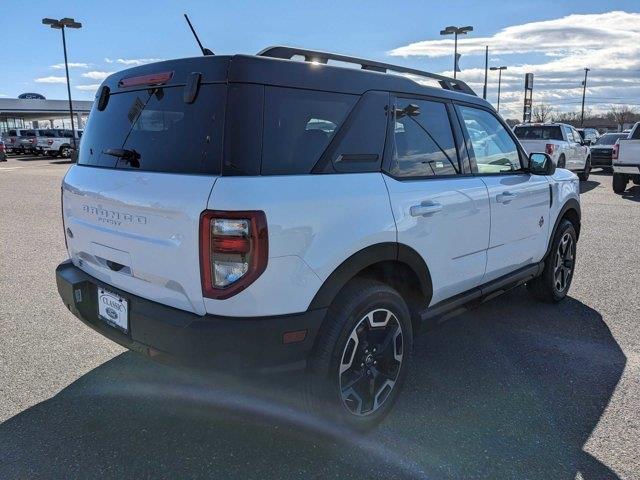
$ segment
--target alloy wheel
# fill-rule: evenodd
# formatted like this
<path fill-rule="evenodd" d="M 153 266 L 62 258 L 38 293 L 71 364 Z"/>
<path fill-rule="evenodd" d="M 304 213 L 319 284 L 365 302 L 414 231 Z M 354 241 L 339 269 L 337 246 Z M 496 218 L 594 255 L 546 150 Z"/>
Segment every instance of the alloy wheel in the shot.
<path fill-rule="evenodd" d="M 380 409 L 395 387 L 402 364 L 404 352 L 404 338 L 401 324 L 395 314 L 387 309 L 382 308 L 370 311 L 360 319 L 352 330 L 341 355 L 339 367 L 339 388 L 343 405 L 352 414 L 358 416 L 370 415 Z"/>
<path fill-rule="evenodd" d="M 562 237 L 557 247 L 554 270 L 554 287 L 558 293 L 562 293 L 568 288 L 573 271 L 575 260 L 575 247 L 573 238 L 569 232 L 566 232 Z"/>

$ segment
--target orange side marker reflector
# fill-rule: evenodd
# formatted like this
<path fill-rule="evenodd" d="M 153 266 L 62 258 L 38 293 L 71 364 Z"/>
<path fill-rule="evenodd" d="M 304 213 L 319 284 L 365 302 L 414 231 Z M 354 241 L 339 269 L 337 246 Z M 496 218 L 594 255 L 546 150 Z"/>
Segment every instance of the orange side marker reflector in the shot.
<path fill-rule="evenodd" d="M 298 343 L 303 341 L 306 339 L 307 331 L 306 329 L 304 330 L 300 330 L 296 331 L 286 332 L 283 335 L 283 344 Z"/>

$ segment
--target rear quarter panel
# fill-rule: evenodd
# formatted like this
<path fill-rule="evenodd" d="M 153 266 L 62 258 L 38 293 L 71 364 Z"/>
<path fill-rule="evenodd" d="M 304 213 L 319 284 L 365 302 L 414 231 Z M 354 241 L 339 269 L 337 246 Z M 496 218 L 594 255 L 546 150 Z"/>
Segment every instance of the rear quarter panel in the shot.
<path fill-rule="evenodd" d="M 269 236 L 269 259 L 266 271 L 245 290 L 226 300 L 204 299 L 207 312 L 218 315 L 251 316 L 286 314 L 305 311 L 322 284 L 337 266 L 353 254 L 370 245 L 396 241 L 396 229 L 385 184 L 380 173 L 244 177 L 222 177 L 216 182 L 207 208 L 219 210 L 262 210 L 266 214 Z"/>

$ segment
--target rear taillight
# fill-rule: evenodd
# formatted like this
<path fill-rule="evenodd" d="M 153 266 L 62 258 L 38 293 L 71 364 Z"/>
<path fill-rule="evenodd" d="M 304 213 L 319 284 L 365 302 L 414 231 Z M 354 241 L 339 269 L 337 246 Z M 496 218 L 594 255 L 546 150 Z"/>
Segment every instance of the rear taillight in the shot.
<path fill-rule="evenodd" d="M 30 143 L 34 145 L 37 143 L 37 139 L 35 138 L 33 138 L 29 140 Z"/>
<path fill-rule="evenodd" d="M 617 160 L 619 155 L 619 143 L 615 143 L 612 150 L 612 160 Z"/>
<path fill-rule="evenodd" d="M 0 143 L 0 153 L 4 153 L 5 149 L 5 147 L 4 143 Z"/>
<path fill-rule="evenodd" d="M 209 298 L 223 299 L 231 297 L 246 288 L 262 274 L 266 268 L 268 257 L 268 233 L 265 213 L 261 211 L 206 211 L 201 214 L 200 225 L 200 243 L 201 275 L 203 295 Z"/>
<path fill-rule="evenodd" d="M 546 144 L 545 147 L 545 153 L 549 155 L 553 155 L 555 149 L 555 145 L 553 144 Z"/>

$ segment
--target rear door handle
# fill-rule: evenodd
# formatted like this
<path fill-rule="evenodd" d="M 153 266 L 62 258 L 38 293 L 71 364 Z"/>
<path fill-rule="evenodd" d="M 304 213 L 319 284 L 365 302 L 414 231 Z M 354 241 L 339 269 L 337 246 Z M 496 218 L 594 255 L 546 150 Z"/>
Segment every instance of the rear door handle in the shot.
<path fill-rule="evenodd" d="M 496 200 L 498 203 L 507 204 L 509 203 L 517 197 L 517 194 L 506 191 L 496 196 Z"/>
<path fill-rule="evenodd" d="M 435 214 L 439 212 L 443 209 L 443 205 L 439 203 L 431 201 L 425 201 L 418 205 L 411 206 L 410 211 L 410 215 L 416 217 L 423 216 L 429 216 Z"/>

